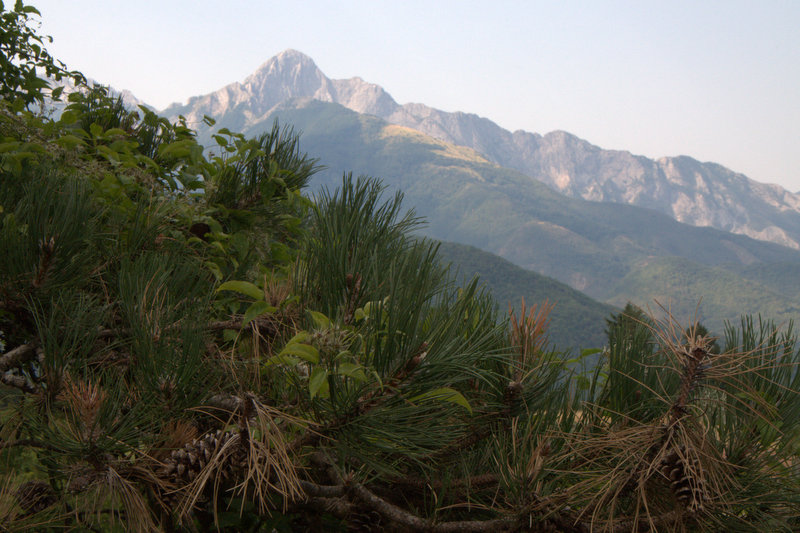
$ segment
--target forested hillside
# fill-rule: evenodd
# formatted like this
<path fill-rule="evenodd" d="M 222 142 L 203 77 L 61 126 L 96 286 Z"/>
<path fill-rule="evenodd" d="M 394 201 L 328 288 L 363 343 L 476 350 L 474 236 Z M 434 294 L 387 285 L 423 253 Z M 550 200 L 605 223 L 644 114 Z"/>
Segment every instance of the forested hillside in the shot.
<path fill-rule="evenodd" d="M 380 176 L 385 184 L 404 193 L 408 201 L 428 222 L 421 232 L 436 239 L 464 243 L 495 254 L 524 268 L 556 279 L 602 302 L 623 307 L 627 301 L 657 310 L 654 300 L 673 308 L 682 321 L 694 319 L 695 313 L 721 335 L 726 321 L 736 322 L 742 313 L 763 314 L 783 323 L 800 319 L 800 313 L 793 299 L 777 287 L 791 276 L 783 276 L 778 284 L 764 285 L 774 271 L 792 272 L 792 265 L 800 265 L 800 251 L 709 228 L 699 228 L 679 223 L 656 211 L 625 205 L 585 201 L 565 197 L 513 171 L 491 164 L 474 151 L 439 141 L 410 129 L 391 125 L 373 116 L 360 115 L 335 104 L 307 100 L 292 102 L 274 114 L 302 129 L 304 146 L 325 162 L 326 167 L 311 180 L 311 191 L 322 184 L 333 186 L 347 169 Z M 694 283 L 683 274 L 687 269 L 714 278 L 713 283 Z M 639 277 L 659 278 L 655 284 L 638 283 Z M 263 130 L 268 123 L 253 125 L 251 135 Z M 726 269 L 721 275 L 713 275 L 714 269 Z"/>
<path fill-rule="evenodd" d="M 476 276 L 489 288 L 501 311 L 506 311 L 511 307 L 519 314 L 522 299 L 529 305 L 552 305 L 547 329 L 549 344 L 563 350 L 569 349 L 578 352 L 583 349 L 602 347 L 607 341 L 605 320 L 613 314 L 619 312 L 619 308 L 598 302 L 564 284 L 531 271 L 527 271 L 501 258 L 473 247 L 456 243 L 442 242 L 439 248 L 439 257 L 442 262 L 451 264 L 460 280 L 468 280 Z"/>
<path fill-rule="evenodd" d="M 502 531 L 712 531 L 797 530 L 800 526 L 800 479 L 797 475 L 800 428 L 800 358 L 795 337 L 767 322 L 745 319 L 716 343 L 699 325 L 649 317 L 633 306 L 608 318 L 605 348 L 591 369 L 547 346 L 547 308 L 539 305 L 504 316 L 476 279 L 463 283 L 440 265 L 437 243 L 418 237 L 421 223 L 399 192 L 386 189 L 377 178 L 344 176 L 308 196 L 306 186 L 324 163 L 307 154 L 291 126 L 276 124 L 253 138 L 219 128 L 211 156 L 183 121 L 171 122 L 144 108 L 133 110 L 45 54 L 34 26 L 38 11 L 17 1 L 13 8 L 0 4 L 0 71 L 0 525 L 3 531 L 327 532 L 348 531 L 491 532 Z M 41 113 L 38 104 L 63 96 L 39 75 L 70 77 L 79 85 L 56 120 Z"/>

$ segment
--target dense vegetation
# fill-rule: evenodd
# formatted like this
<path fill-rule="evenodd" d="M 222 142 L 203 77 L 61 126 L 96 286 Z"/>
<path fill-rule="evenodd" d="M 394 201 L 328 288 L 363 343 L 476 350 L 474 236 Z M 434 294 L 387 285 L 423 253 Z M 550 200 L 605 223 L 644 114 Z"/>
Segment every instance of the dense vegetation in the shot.
<path fill-rule="evenodd" d="M 184 123 L 172 124 L 146 109 L 130 110 L 100 87 L 71 93 L 58 120 L 31 109 L 47 94 L 28 66 L 67 72 L 47 55 L 13 56 L 35 42 L 22 28 L 35 11 L 19 3 L 2 13 L 4 43 L 14 41 L 2 66 L 4 78 L 24 81 L 0 90 L 0 528 L 6 531 L 54 530 L 125 531 L 587 531 L 796 529 L 800 527 L 798 353 L 793 335 L 747 319 L 728 330 L 719 354 L 700 329 L 679 327 L 670 317 L 656 322 L 632 308 L 609 319 L 602 363 L 582 373 L 545 344 L 548 307 L 538 306 L 503 318 L 475 280 L 460 287 L 437 261 L 437 245 L 413 235 L 420 221 L 402 207 L 402 195 L 386 196 L 377 179 L 348 177 L 310 200 L 301 193 L 319 163 L 302 152 L 292 129 L 278 126 L 252 139 L 222 129 L 215 134 L 215 155 L 209 157 Z"/>

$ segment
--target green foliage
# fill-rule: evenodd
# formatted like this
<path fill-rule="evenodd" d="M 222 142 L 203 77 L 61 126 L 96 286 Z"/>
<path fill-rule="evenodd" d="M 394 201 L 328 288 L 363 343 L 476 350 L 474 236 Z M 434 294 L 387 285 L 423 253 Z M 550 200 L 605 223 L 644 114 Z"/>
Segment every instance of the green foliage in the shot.
<path fill-rule="evenodd" d="M 345 175 L 338 190 L 323 189 L 312 202 L 300 190 L 319 166 L 301 151 L 292 130 L 274 125 L 270 133 L 252 140 L 221 128 L 215 138 L 222 155 L 207 156 L 183 121 L 172 124 L 144 109 L 131 111 L 101 88 L 81 87 L 58 120 L 16 110 L 7 100 L 0 101 L 0 335 L 0 454 L 4 475 L 0 488 L 0 523 L 4 530 L 202 531 L 343 530 L 381 524 L 392 530 L 431 531 L 746 530 L 765 525 L 797 531 L 800 506 L 798 467 L 800 353 L 793 332 L 745 318 L 740 328 L 729 327 L 721 351 L 697 324 L 687 329 L 668 317 L 648 317 L 631 305 L 607 321 L 608 345 L 595 368 L 572 369 L 595 355 L 591 349 L 572 361 L 544 346 L 547 310 L 508 322 L 476 278 L 460 286 L 438 258 L 438 245 L 415 235 L 421 220 L 403 208 L 401 194 L 387 195 L 379 180 Z"/>
<path fill-rule="evenodd" d="M 51 42 L 52 38 L 39 36 L 30 26 L 34 16 L 41 16 L 35 7 L 26 5 L 20 0 L 15 0 L 13 8 L 8 8 L 0 1 L 0 71 L 3 75 L 0 79 L 0 98 L 12 103 L 15 109 L 19 110 L 36 102 L 43 104 L 45 97 L 45 90 L 50 85 L 42 76 L 60 81 L 64 77 L 71 77 L 77 82 L 84 79 L 80 73 L 67 71 L 63 63 L 54 59 L 45 48 L 45 42 Z M 59 93 L 54 91 L 52 97 L 57 97 Z"/>
<path fill-rule="evenodd" d="M 405 234 L 421 223 L 412 212 L 401 214 L 402 194 L 397 193 L 391 201 L 380 204 L 382 188 L 377 181 L 360 178 L 354 183 L 351 176 L 344 176 L 341 188 L 334 191 L 323 190 L 317 200 L 317 205 L 312 212 L 313 233 L 309 235 L 305 252 L 306 261 L 299 276 L 300 289 L 305 301 L 328 316 L 337 316 L 347 323 L 351 322 L 355 309 L 367 301 L 378 300 L 384 296 L 379 290 L 379 286 L 390 265 L 384 263 L 409 249 L 420 250 L 408 241 Z"/>

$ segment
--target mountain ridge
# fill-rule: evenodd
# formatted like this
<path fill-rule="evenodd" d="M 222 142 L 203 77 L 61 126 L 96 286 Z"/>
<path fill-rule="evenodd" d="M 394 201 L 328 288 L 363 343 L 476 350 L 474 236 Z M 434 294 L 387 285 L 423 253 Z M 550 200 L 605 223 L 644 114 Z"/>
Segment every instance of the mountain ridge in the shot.
<path fill-rule="evenodd" d="M 486 118 L 470 113 L 441 111 L 419 103 L 398 104 L 387 91 L 358 77 L 334 80 L 324 75 L 311 58 L 301 52 L 289 49 L 269 59 L 241 83 L 235 82 L 207 95 L 192 97 L 185 105 L 173 104 L 161 112 L 172 118 L 180 114 L 202 129 L 202 115 L 216 116 L 219 125 L 242 130 L 268 116 L 284 101 L 291 98 L 308 98 L 340 104 L 356 112 L 375 115 L 393 124 L 409 127 L 446 142 L 472 148 L 494 163 L 519 171 L 568 196 L 597 201 L 631 204 L 658 210 L 679 221 L 698 226 L 708 226 L 800 249 L 800 196 L 777 185 L 760 183 L 715 163 L 704 163 L 688 156 L 664 157 L 654 160 L 622 150 L 605 150 L 564 131 L 554 131 L 543 135 L 522 130 L 508 131 Z"/>
<path fill-rule="evenodd" d="M 800 318 L 796 302 L 787 291 L 767 291 L 768 286 L 782 286 L 800 271 L 800 251 L 707 227 L 696 227 L 676 221 L 664 213 L 636 206 L 588 201 L 564 196 L 545 185 L 522 174 L 490 162 L 469 148 L 457 147 L 409 129 L 393 125 L 375 116 L 356 113 L 338 104 L 309 99 L 300 99 L 284 103 L 275 115 L 243 132 L 252 136 L 272 125 L 273 118 L 301 129 L 304 149 L 325 162 L 326 168 L 312 179 L 311 189 L 338 187 L 342 174 L 354 169 L 363 174 L 380 176 L 390 191 L 403 191 L 406 204 L 428 221 L 423 233 L 437 240 L 464 243 L 497 255 L 525 269 L 554 278 L 600 301 L 620 306 L 630 299 L 643 307 L 674 292 L 672 304 L 690 319 L 685 310 L 698 310 L 710 329 L 720 332 L 726 320 L 736 321 L 741 313 L 764 313 L 781 322 Z M 639 281 L 653 278 L 654 272 L 668 282 L 650 295 Z M 683 272 L 695 272 L 714 283 L 696 283 L 686 292 Z M 638 284 L 627 287 L 622 281 L 627 277 Z"/>

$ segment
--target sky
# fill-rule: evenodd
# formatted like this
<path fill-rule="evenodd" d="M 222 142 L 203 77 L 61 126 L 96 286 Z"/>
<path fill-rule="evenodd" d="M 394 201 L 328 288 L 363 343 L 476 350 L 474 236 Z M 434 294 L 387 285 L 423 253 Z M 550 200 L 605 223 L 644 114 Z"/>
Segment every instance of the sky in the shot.
<path fill-rule="evenodd" d="M 42 11 L 40 33 L 54 37 L 47 49 L 70 68 L 118 89 L 126 89 L 157 109 L 244 79 L 271 57 L 290 47 L 309 55 L 330 79 L 358 77 L 381 86 L 400 104 L 416 102 L 447 111 L 464 111 L 486 117 L 507 129 L 542 133 L 563 129 L 605 149 L 625 150 L 653 158 L 682 155 L 715 162 L 762 182 L 779 184 L 793 191 L 800 191 L 800 0 L 547 1 L 351 0 L 134 0 L 25 0 Z"/>

